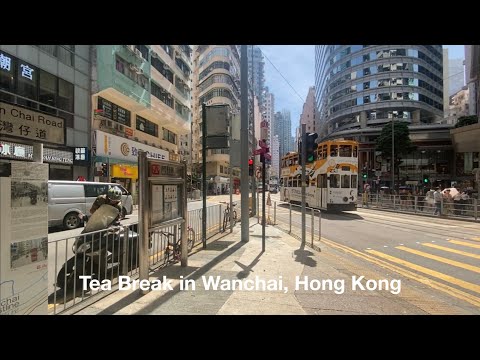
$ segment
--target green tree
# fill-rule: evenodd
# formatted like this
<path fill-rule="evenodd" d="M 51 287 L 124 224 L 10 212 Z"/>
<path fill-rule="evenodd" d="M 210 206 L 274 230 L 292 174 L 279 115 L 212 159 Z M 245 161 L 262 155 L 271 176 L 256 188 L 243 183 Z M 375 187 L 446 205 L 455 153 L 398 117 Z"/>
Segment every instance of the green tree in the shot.
<path fill-rule="evenodd" d="M 415 150 L 416 147 L 411 143 L 408 125 L 406 122 L 395 121 L 393 126 L 394 130 L 394 145 L 395 167 L 395 173 L 397 174 L 397 178 L 399 181 L 399 173 L 398 168 L 402 161 L 402 156 Z M 376 150 L 381 152 L 384 159 L 391 161 L 392 153 L 392 121 L 384 126 L 380 135 L 376 140 Z"/>
<path fill-rule="evenodd" d="M 455 126 L 455 128 L 457 128 L 461 127 L 478 123 L 478 118 L 476 115 L 472 115 L 470 116 L 463 116 L 459 117 L 457 122 Z"/>

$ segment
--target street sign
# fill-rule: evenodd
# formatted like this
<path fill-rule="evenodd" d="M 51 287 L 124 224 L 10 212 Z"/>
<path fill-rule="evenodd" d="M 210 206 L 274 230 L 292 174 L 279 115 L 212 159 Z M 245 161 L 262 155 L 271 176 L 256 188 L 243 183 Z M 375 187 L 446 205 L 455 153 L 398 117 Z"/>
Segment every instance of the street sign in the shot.
<path fill-rule="evenodd" d="M 260 125 L 261 128 L 267 128 L 269 127 L 269 123 L 267 121 L 263 120 Z"/>
<path fill-rule="evenodd" d="M 265 153 L 264 156 L 266 160 L 271 160 L 271 154 L 269 153 Z"/>
<path fill-rule="evenodd" d="M 268 146 L 266 142 L 267 141 L 261 140 L 260 139 L 258 143 L 261 148 L 269 148 L 269 144 Z"/>

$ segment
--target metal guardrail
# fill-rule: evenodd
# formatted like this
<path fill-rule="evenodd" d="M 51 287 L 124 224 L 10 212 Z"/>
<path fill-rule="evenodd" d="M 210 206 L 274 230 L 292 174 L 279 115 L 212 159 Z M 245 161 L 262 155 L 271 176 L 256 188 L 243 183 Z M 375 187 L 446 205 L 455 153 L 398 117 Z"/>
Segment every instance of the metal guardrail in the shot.
<path fill-rule="evenodd" d="M 399 212 L 437 216 L 444 216 L 455 219 L 466 219 L 478 221 L 479 215 L 479 211 L 478 200 L 474 198 L 472 199 L 460 201 L 447 201 L 442 197 L 440 204 L 435 204 L 434 200 L 423 196 L 393 195 L 370 194 L 367 196 L 365 194 L 359 194 L 357 206 L 365 208 L 373 208 L 381 210 L 389 210 Z"/>
<path fill-rule="evenodd" d="M 109 290 L 104 286 L 94 290 L 90 289 L 95 282 L 91 280 L 81 280 L 79 276 L 91 276 L 95 280 L 108 280 L 113 288 L 118 284 L 120 276 L 127 275 L 132 281 L 139 276 L 139 242 L 136 237 L 138 230 L 138 222 L 108 229 L 56 240 L 49 243 L 49 314 L 60 314 L 87 300 L 108 294 Z M 166 251 L 167 246 L 176 242 L 180 237 L 182 224 L 178 225 L 158 227 L 150 231 L 149 256 L 149 266 L 151 272 L 171 263 Z M 201 244 L 202 209 L 188 210 L 187 227 L 187 236 L 194 238 L 193 248 Z M 221 231 L 223 216 L 223 210 L 221 205 L 207 206 L 207 239 L 217 234 Z M 76 255 L 72 247 L 76 243 Z M 84 281 L 88 289 L 84 289 Z"/>

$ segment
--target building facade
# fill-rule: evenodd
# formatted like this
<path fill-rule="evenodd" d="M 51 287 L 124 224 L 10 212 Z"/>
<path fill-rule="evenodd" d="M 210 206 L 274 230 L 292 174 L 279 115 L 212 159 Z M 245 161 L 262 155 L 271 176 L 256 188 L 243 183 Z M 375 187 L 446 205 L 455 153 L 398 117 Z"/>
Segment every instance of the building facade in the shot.
<path fill-rule="evenodd" d="M 319 140 L 340 138 L 353 139 L 360 142 L 359 164 L 375 173 L 374 177 L 369 174 L 368 181 L 378 185 L 392 186 L 388 159 L 383 159 L 375 149 L 375 141 L 384 126 L 393 122 L 400 121 L 408 123 L 411 139 L 417 147 L 416 151 L 403 157 L 403 161 L 400 167 L 400 184 L 421 184 L 422 177 L 427 174 L 436 183 L 447 183 L 452 179 L 453 153 L 449 132 L 451 125 L 442 124 L 443 112 L 443 57 L 441 45 L 322 45 L 315 48 L 315 77 L 317 116 L 320 120 L 319 129 Z"/>
<path fill-rule="evenodd" d="M 210 105 L 227 104 L 234 113 L 240 111 L 240 57 L 236 45 L 197 45 L 194 50 L 194 72 L 193 81 L 194 85 L 193 100 L 193 116 L 192 138 L 193 144 L 192 159 L 196 173 L 201 175 L 202 157 L 202 145 L 201 141 L 202 131 L 201 127 L 202 121 L 202 104 Z M 239 187 L 240 181 L 240 171 L 236 169 L 230 169 L 230 160 L 229 149 L 207 150 L 206 166 L 208 193 L 219 193 L 226 192 L 229 187 L 229 176 L 232 171 L 234 189 Z M 251 116 L 253 120 L 253 110 Z"/>
<path fill-rule="evenodd" d="M 90 116 L 91 108 L 90 97 L 90 45 L 0 45 L 0 161 L 19 160 L 32 161 L 34 145 L 43 144 L 43 161 L 49 164 L 49 178 L 57 180 L 74 180 L 80 177 L 89 177 L 89 156 L 91 148 L 90 137 Z"/>
<path fill-rule="evenodd" d="M 262 111 L 263 111 L 262 105 L 263 107 L 265 93 L 264 90 L 265 84 L 264 63 L 264 59 L 263 54 L 261 50 L 258 46 L 250 45 L 247 50 L 248 60 L 249 82 L 253 88 L 254 95 L 258 98 Z"/>
<path fill-rule="evenodd" d="M 293 139 L 291 133 L 291 118 L 290 111 L 283 109 L 282 112 L 279 111 L 275 113 L 274 120 L 274 128 L 273 135 L 278 135 L 279 139 L 279 146 L 280 158 L 290 151 L 294 151 Z"/>
<path fill-rule="evenodd" d="M 315 91 L 315 87 L 310 87 L 307 96 L 305 103 L 304 102 L 302 113 L 300 117 L 300 124 L 296 131 L 295 145 L 295 149 L 298 149 L 299 140 L 301 137 L 301 125 L 304 124 L 306 125 L 306 133 L 316 133 L 318 130 L 318 126 L 316 116 Z"/>
<path fill-rule="evenodd" d="M 147 156 L 161 160 L 180 161 L 180 136 L 190 133 L 191 125 L 192 50 L 189 45 L 98 45 L 93 48 L 92 87 L 92 122 L 94 155 L 92 166 L 95 181 L 113 181 L 123 184 L 135 196 L 138 191 L 138 172 L 137 163 L 139 150 L 147 151 Z"/>

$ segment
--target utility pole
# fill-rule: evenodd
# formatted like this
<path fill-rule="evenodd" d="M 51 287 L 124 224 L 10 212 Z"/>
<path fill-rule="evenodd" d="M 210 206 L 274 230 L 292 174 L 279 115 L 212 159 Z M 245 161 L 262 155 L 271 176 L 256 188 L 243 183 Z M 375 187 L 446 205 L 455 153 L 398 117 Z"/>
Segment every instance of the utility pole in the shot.
<path fill-rule="evenodd" d="M 248 122 L 248 68 L 247 45 L 241 45 L 241 124 L 241 154 L 240 158 L 241 172 L 241 242 L 249 242 L 249 187 L 248 164 L 249 153 Z"/>
<path fill-rule="evenodd" d="M 266 224 L 265 211 L 265 164 L 266 160 L 264 154 L 261 155 L 262 169 L 262 183 L 263 181 L 262 188 L 263 195 L 262 200 L 262 248 L 262 252 L 265 252 L 265 228 Z"/>
<path fill-rule="evenodd" d="M 306 184 L 305 186 L 306 178 L 306 124 L 301 124 L 301 136 L 302 140 L 301 153 L 301 183 L 302 181 L 301 196 L 302 200 L 301 205 L 301 209 L 302 215 L 301 213 L 302 229 L 302 245 L 304 245 L 306 240 Z M 313 231 L 313 229 L 310 230 Z"/>

